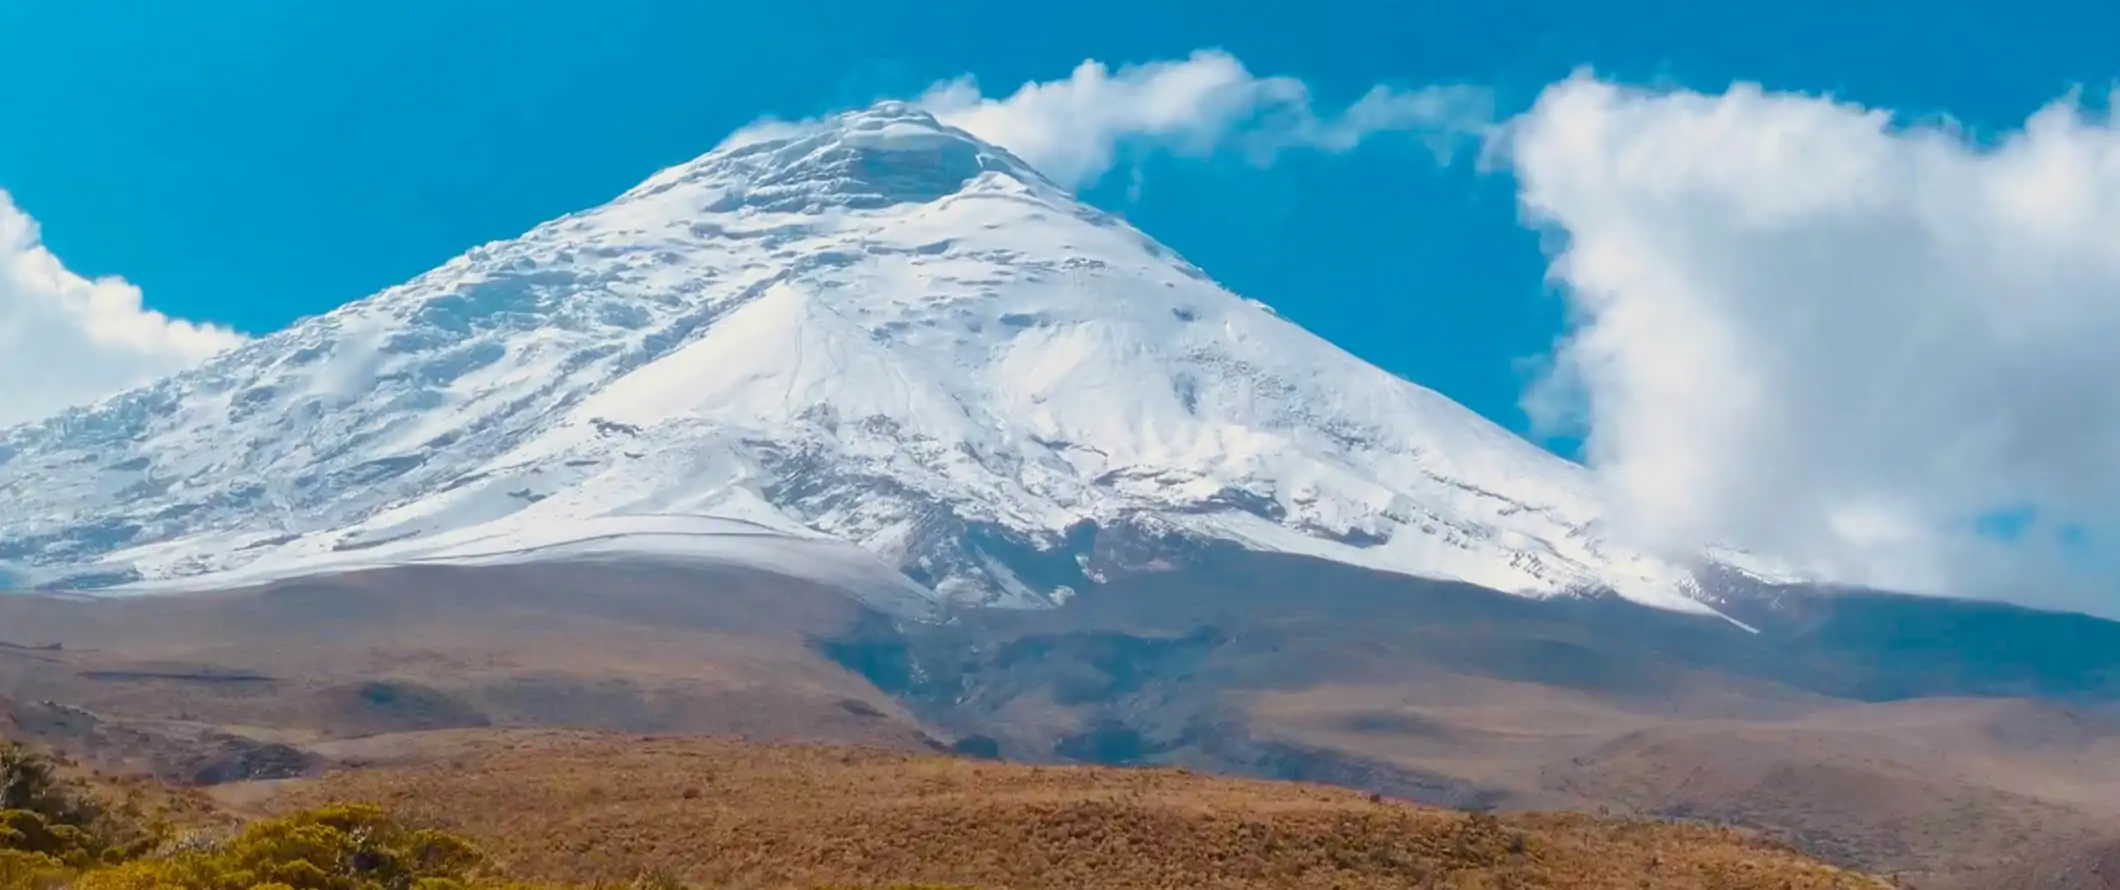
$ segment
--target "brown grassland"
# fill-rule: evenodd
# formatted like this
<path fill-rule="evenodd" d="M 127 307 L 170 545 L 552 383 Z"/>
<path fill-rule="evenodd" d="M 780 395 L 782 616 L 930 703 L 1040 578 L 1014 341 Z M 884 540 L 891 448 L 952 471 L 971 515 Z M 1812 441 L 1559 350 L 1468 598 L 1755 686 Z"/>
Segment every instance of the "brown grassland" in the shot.
<path fill-rule="evenodd" d="M 641 737 L 538 731 L 446 731 L 390 740 L 390 753 L 366 768 L 336 771 L 320 779 L 221 788 L 225 800 L 263 816 L 350 802 L 375 802 L 419 824 L 441 825 L 472 840 L 515 879 L 556 883 L 654 881 L 695 886 L 752 888 L 932 884 L 1036 890 L 1068 888 L 1718 888 L 1875 888 L 1889 885 L 1813 861 L 1785 847 L 1727 828 L 1573 815 L 1525 814 L 1490 816 L 1392 802 L 1346 790 L 1288 783 L 1212 778 L 1176 770 L 1027 766 L 869 749 L 757 744 L 698 737 Z"/>
<path fill-rule="evenodd" d="M 1817 867 L 1772 842 L 1918 890 L 2104 890 L 2120 864 L 2120 710 L 1982 692 L 1866 702 L 1658 652 L 1667 628 L 1628 629 L 1641 615 L 1593 621 L 1506 596 L 1248 561 L 1226 571 L 1085 597 L 1049 614 L 1001 614 L 916 634 L 876 623 L 843 594 L 736 571 L 575 565 L 377 572 L 185 597 L 0 597 L 0 735 L 55 746 L 109 771 L 144 771 L 178 784 L 211 785 L 218 804 L 258 818 L 336 802 L 377 801 L 418 822 L 454 825 L 526 880 L 627 881 L 655 873 L 706 886 L 799 887 L 824 882 L 941 881 L 997 887 L 1256 886 L 1782 887 L 1870 885 Z M 964 739 L 1017 762 L 1092 761 L 1181 765 L 1200 774 L 932 760 L 931 750 Z M 1490 820 L 1369 800 L 1367 791 L 1454 807 L 1625 814 L 1620 817 L 1509 815 Z M 679 740 L 720 734 L 896 749 L 890 755 Z M 1869 657 L 1811 653 L 1825 668 L 1868 677 Z M 1268 776 L 1360 788 L 1361 792 L 1203 776 Z M 1655 821 L 1679 818 L 1744 827 L 1757 835 Z M 624 735 L 542 734 L 559 727 Z"/>

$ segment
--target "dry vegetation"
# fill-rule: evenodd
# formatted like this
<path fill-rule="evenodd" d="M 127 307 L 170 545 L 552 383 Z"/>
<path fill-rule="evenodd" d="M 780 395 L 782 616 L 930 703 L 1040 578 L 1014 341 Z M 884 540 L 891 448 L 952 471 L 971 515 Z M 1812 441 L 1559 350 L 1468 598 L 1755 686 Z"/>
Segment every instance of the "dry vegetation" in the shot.
<path fill-rule="evenodd" d="M 346 801 L 376 801 L 415 820 L 461 831 L 519 879 L 555 882 L 632 881 L 647 875 L 702 886 L 785 887 L 919 882 L 1007 888 L 1584 888 L 1868 888 L 1886 885 L 1803 858 L 1780 846 L 1728 829 L 1564 815 L 1485 816 L 1398 804 L 1339 789 L 1201 777 L 1177 771 L 1036 767 L 843 748 L 753 745 L 721 740 L 531 733 L 450 732 L 429 735 L 416 747 L 397 739 L 390 763 L 279 787 L 267 806 L 285 812 Z"/>
<path fill-rule="evenodd" d="M 479 850 L 461 837 L 427 827 L 411 825 L 372 805 L 338 805 L 240 826 L 197 796 L 136 781 L 82 773 L 66 761 L 16 742 L 0 743 L 0 890 L 471 890 L 517 890 L 528 886 L 508 882 Z"/>
<path fill-rule="evenodd" d="M 1485 683 L 1456 698 L 1427 691 L 1416 699 L 1403 686 L 1321 687 L 1254 697 L 1254 728 L 1303 744 L 1466 779 L 1507 792 L 1503 806 L 1689 817 L 1752 828 L 1829 861 L 1900 878 L 1917 890 L 2014 890 L 2022 884 L 1993 876 L 2052 869 L 2053 849 L 2070 850 L 2120 837 L 2120 737 L 2064 706 L 2018 700 L 1933 699 L 1888 703 L 1822 703 L 1794 715 L 1747 719 L 1646 714 L 1522 684 Z M 2083 887 L 2120 890 L 2120 880 Z"/>
<path fill-rule="evenodd" d="M 887 767 L 765 770 L 764 759 L 651 748 L 621 755 L 652 775 L 687 775 L 694 797 L 616 777 L 588 754 L 507 750 L 508 732 L 544 727 L 822 741 L 921 752 L 960 736 L 985 736 L 1010 758 L 1133 759 L 1065 744 L 1114 719 L 1140 734 L 1142 758 L 1216 773 L 1310 779 L 1457 805 L 1690 817 L 1744 826 L 1846 867 L 1898 877 L 1919 890 L 2070 887 L 2015 874 L 2120 872 L 2085 853 L 2120 838 L 2120 710 L 1981 696 L 1862 703 L 1656 656 L 1657 633 L 1562 617 L 1507 596 L 1434 590 L 1343 573 L 1321 581 L 1265 565 L 1256 583 L 1223 574 L 1088 597 L 1057 613 L 987 615 L 962 638 L 877 636 L 843 594 L 732 570 L 554 565 L 368 573 L 186 597 L 0 599 L 0 735 L 56 746 L 106 768 L 146 771 L 176 782 L 221 783 L 396 761 L 395 772 L 334 778 L 321 787 L 345 801 L 435 766 L 432 729 L 487 740 L 483 752 L 452 743 L 474 774 L 421 780 L 492 809 L 488 814 L 403 796 L 397 802 L 452 820 L 539 876 L 628 878 L 654 867 L 705 880 L 989 879 L 997 886 L 1200 884 L 1190 870 L 1210 864 L 1235 885 L 1272 886 L 1291 873 L 1320 884 L 1405 886 L 1442 861 L 1420 832 L 1478 830 L 1370 806 L 1364 796 L 1246 790 L 1203 804 L 1210 782 L 1118 774 L 939 767 L 943 792 L 905 786 Z M 1736 886 L 1615 851 L 1682 844 L 1690 857 L 1784 857 L 1743 838 L 1660 827 L 1624 837 L 1615 823 L 1506 817 L 1505 830 L 1527 832 L 1526 852 L 1455 878 L 1576 887 L 1574 855 L 1651 886 Z M 892 685 L 890 658 L 915 654 L 925 671 L 970 664 L 926 693 Z M 820 641 L 870 643 L 882 674 L 851 672 Z M 733 791 L 669 765 L 682 756 L 741 780 Z M 1384 858 L 1313 865 L 1297 851 L 1351 848 Z M 518 801 L 489 786 L 514 769 L 537 780 Z M 1126 853 L 1168 842 L 1201 852 L 1199 861 Z M 1116 853 L 1090 851 L 1088 839 L 1034 834 L 1073 824 Z M 782 837 L 772 859 L 744 860 L 746 842 Z M 500 814 L 554 827 L 544 834 L 511 834 Z M 1372 844 L 1369 833 L 1420 835 Z M 563 867 L 582 843 L 582 868 Z"/>

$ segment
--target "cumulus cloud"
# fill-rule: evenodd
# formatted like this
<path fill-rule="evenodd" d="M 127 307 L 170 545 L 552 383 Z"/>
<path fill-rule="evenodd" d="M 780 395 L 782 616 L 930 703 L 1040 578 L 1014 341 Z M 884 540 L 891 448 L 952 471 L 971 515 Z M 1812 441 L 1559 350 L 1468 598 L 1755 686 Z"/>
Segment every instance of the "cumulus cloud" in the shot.
<path fill-rule="evenodd" d="M 11 197 L 0 190 L 0 426 L 38 419 L 69 406 L 86 403 L 190 366 L 243 340 L 230 330 L 172 319 L 143 307 L 139 289 L 117 278 L 87 279 L 69 271 L 40 241 L 37 223 L 14 205 Z"/>
<path fill-rule="evenodd" d="M 1378 84 L 1345 109 L 1321 115 L 1305 82 L 1290 77 L 1253 75 L 1234 55 L 1204 49 L 1184 58 L 1114 68 L 1095 60 L 1084 61 L 1062 80 L 1024 83 L 1005 96 L 988 97 L 970 75 L 932 85 L 913 101 L 942 121 L 1009 150 L 1052 179 L 1075 188 L 1092 183 L 1113 168 L 1123 148 L 1131 147 L 1194 156 L 1234 150 L 1261 164 L 1292 148 L 1346 152 L 1379 133 L 1411 134 L 1445 156 L 1455 144 L 1492 123 L 1492 100 L 1488 90 L 1462 84 L 1404 89 Z M 720 144 L 725 148 L 793 135 L 813 123 L 768 120 L 747 126 Z"/>
<path fill-rule="evenodd" d="M 1823 97 L 1736 86 L 1720 94 L 1628 88 L 1582 73 L 1552 86 L 1490 140 L 1491 158 L 1515 173 L 1526 218 L 1554 234 L 1550 273 L 1575 315 L 1526 407 L 1586 435 L 1585 456 L 1612 493 L 1621 520 L 1642 539 L 1682 548 L 1721 540 L 1775 555 L 1831 579 L 1906 589 L 1983 595 L 2116 612 L 2111 559 L 2091 560 L 2120 530 L 2120 134 L 2111 115 L 2089 113 L 2070 95 L 2042 109 L 2012 132 L 1976 142 L 1947 121 L 1910 124 L 1889 113 Z"/>

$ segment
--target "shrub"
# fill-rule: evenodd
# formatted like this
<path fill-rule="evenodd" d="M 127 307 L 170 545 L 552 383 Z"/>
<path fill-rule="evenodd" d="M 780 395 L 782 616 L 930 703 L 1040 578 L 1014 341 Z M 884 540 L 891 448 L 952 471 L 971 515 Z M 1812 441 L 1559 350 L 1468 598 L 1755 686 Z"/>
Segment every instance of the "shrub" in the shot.
<path fill-rule="evenodd" d="M 225 842 L 169 845 L 166 855 L 148 857 L 169 834 L 142 817 L 137 799 L 110 806 L 84 784 L 63 778 L 59 761 L 16 743 L 0 743 L 0 890 L 240 890 L 456 890 L 499 887 L 481 874 L 485 858 L 465 840 L 439 831 L 403 825 L 373 806 L 340 805 L 252 825 Z"/>
<path fill-rule="evenodd" d="M 31 856 L 43 856 L 71 869 L 136 857 L 155 846 L 161 833 L 140 816 L 136 802 L 130 800 L 115 808 L 106 804 L 81 783 L 61 778 L 58 762 L 19 743 L 0 743 L 0 852 L 11 854 L 1 874 L 13 876 L 32 866 Z"/>
<path fill-rule="evenodd" d="M 62 861 L 45 854 L 0 848 L 0 890 L 44 890 L 62 885 L 71 873 Z"/>
<path fill-rule="evenodd" d="M 110 807 L 81 783 L 63 778 L 58 761 L 14 743 L 0 743 L 0 890 L 466 890 L 534 890 L 499 879 L 473 844 L 453 834 L 402 824 L 374 805 L 335 805 L 251 825 L 224 841 L 201 835 L 168 843 L 169 831 L 147 827 L 136 800 Z M 634 890 L 684 890 L 675 877 L 655 875 L 636 882 Z M 903 890 L 957 890 L 923 885 Z"/>
<path fill-rule="evenodd" d="M 373 806 L 342 805 L 255 824 L 218 848 L 183 852 L 86 872 L 72 885 L 79 890 L 243 890 L 263 886 L 296 890 L 449 890 L 477 885 L 484 857 L 466 841 L 439 831 L 402 825 Z"/>

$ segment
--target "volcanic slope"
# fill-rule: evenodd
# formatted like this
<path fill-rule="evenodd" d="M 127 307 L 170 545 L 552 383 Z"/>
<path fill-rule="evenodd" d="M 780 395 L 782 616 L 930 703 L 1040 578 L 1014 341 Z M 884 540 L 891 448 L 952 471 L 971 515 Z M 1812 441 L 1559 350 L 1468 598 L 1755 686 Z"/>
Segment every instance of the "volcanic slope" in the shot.
<path fill-rule="evenodd" d="M 219 586 L 370 565 L 518 560 L 541 554 L 654 553 L 733 560 L 828 580 L 909 609 L 933 603 L 1045 606 L 1117 574 L 1159 567 L 1213 541 L 1539 595 L 1599 589 L 1670 608 L 1705 611 L 1692 569 L 1609 545 L 1587 475 L 1438 394 L 1376 368 L 1230 291 L 1120 219 L 1087 206 L 1010 154 L 902 104 L 885 103 L 776 138 L 729 145 L 659 174 L 607 204 L 474 249 L 411 281 L 223 354 L 196 370 L 0 435 L 0 575 L 45 586 Z"/>

